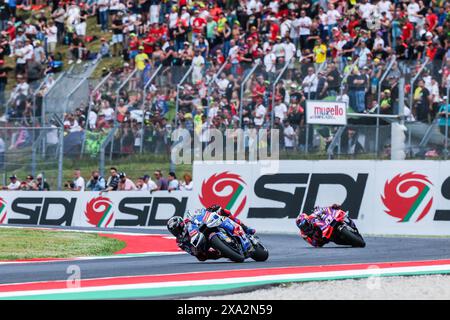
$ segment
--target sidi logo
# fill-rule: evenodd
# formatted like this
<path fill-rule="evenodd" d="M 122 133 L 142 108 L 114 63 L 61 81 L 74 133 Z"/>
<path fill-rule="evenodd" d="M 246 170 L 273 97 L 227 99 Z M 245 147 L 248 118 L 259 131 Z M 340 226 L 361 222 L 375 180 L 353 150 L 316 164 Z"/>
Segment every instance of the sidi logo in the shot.
<path fill-rule="evenodd" d="M 215 174 L 203 181 L 201 191 L 199 198 L 203 206 L 208 207 L 214 204 L 217 204 L 231 211 L 236 217 L 240 214 L 245 206 L 247 199 L 244 191 L 246 184 L 240 175 L 226 171 L 221 173 Z"/>
<path fill-rule="evenodd" d="M 89 201 L 86 206 L 85 214 L 88 223 L 97 227 L 107 227 L 113 219 L 114 213 L 112 210 L 112 203 L 110 199 L 106 197 L 99 196 L 99 197 L 94 198 Z"/>
<path fill-rule="evenodd" d="M 2 224 L 6 222 L 6 217 L 7 213 L 6 206 L 6 201 L 2 198 L 0 198 L 0 224 Z"/>
<path fill-rule="evenodd" d="M 391 216 L 399 219 L 399 222 L 408 222 L 412 220 L 416 222 L 421 220 L 429 213 L 433 203 L 432 189 L 433 185 L 430 181 L 427 176 L 413 172 L 408 172 L 408 173 L 396 175 L 393 179 L 385 183 L 384 192 L 381 198 L 386 209 L 385 212 Z"/>

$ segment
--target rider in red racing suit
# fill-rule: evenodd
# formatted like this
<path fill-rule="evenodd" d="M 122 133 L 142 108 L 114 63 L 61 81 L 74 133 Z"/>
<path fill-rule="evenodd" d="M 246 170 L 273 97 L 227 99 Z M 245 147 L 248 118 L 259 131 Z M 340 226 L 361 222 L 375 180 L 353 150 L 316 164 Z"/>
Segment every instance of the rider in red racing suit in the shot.
<path fill-rule="evenodd" d="M 190 254 L 196 257 L 199 261 L 203 261 L 211 259 L 214 260 L 221 258 L 221 254 L 212 248 L 210 248 L 205 252 L 201 251 L 196 248 L 191 244 L 191 239 L 188 230 L 188 224 L 192 222 L 187 218 L 182 221 L 183 229 L 180 233 L 176 235 L 176 240 L 178 247 Z M 248 227 L 244 224 L 238 219 L 234 217 L 228 209 L 224 209 L 217 205 L 214 205 L 207 208 L 206 210 L 210 212 L 214 212 L 218 211 L 220 215 L 228 217 L 241 226 L 246 234 L 254 234 L 255 230 Z"/>
<path fill-rule="evenodd" d="M 325 224 L 321 219 L 322 214 L 327 210 L 334 209 L 341 209 L 340 205 L 334 204 L 330 207 L 315 207 L 313 213 L 309 215 L 305 213 L 300 213 L 296 220 L 296 225 L 300 230 L 300 234 L 303 239 L 315 247 L 321 247 L 330 241 L 322 236 L 322 231 L 320 227 Z"/>

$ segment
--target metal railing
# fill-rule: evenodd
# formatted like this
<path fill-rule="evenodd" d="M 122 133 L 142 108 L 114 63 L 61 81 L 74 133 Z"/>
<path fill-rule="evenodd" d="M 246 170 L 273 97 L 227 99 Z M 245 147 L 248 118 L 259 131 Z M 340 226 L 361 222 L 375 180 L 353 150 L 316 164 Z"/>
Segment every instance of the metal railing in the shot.
<path fill-rule="evenodd" d="M 106 83 L 111 76 L 113 72 L 109 72 L 97 85 L 91 92 L 89 96 L 89 103 L 88 108 L 86 121 L 84 130 L 87 131 L 89 128 L 89 116 L 92 110 L 92 106 L 94 105 L 94 96 L 99 89 Z M 86 136 L 86 134 L 85 134 L 82 142 L 81 153 L 80 155 L 83 155 L 85 150 Z"/>
<path fill-rule="evenodd" d="M 192 63 L 188 70 L 185 74 L 181 80 L 177 85 L 176 90 L 176 101 L 175 120 L 175 127 L 178 127 L 178 123 L 179 103 L 179 98 L 180 90 L 182 87 L 182 85 L 190 75 L 192 73 L 194 66 Z"/>
<path fill-rule="evenodd" d="M 291 61 L 295 59 L 295 57 L 292 57 L 290 60 L 286 61 L 285 65 L 284 65 L 279 74 L 275 80 L 272 87 L 272 103 L 271 122 L 271 126 L 273 126 L 274 122 L 274 113 L 275 113 L 274 109 L 275 103 L 275 99 L 276 85 L 278 84 L 285 72 L 288 68 L 291 62 Z"/>
<path fill-rule="evenodd" d="M 55 81 L 50 89 L 45 93 L 43 97 L 42 108 L 42 112 L 41 125 L 44 126 L 46 125 L 46 116 L 47 104 L 48 102 L 46 98 L 50 95 L 50 94 L 57 86 L 57 84 L 61 82 L 64 77 L 73 67 L 72 65 L 72 68 L 67 72 L 63 71 L 58 77 Z"/>
<path fill-rule="evenodd" d="M 261 63 L 261 62 L 259 59 L 254 65 L 250 71 L 247 75 L 243 80 L 240 87 L 240 106 L 239 110 L 240 114 L 240 124 L 242 127 L 242 121 L 244 101 L 244 89 L 246 84 L 250 78 L 254 73 L 258 67 Z"/>
<path fill-rule="evenodd" d="M 106 138 L 101 145 L 100 149 L 99 164 L 99 171 L 102 177 L 103 175 L 104 177 L 105 169 L 105 155 L 108 144 L 113 144 L 115 134 L 118 129 L 118 125 L 116 122 L 116 125 L 110 129 Z M 112 156 L 112 150 L 111 148 L 111 152 L 110 159 Z"/>
<path fill-rule="evenodd" d="M 151 76 L 145 85 L 144 84 L 142 99 L 142 109 L 143 113 L 142 118 L 142 124 L 140 132 L 141 137 L 140 144 L 140 152 L 142 155 L 143 151 L 144 143 L 144 138 L 145 114 L 145 110 L 144 105 L 147 94 L 147 90 L 149 86 L 150 86 L 154 79 L 163 67 L 162 63 Z"/>
<path fill-rule="evenodd" d="M 380 102 L 381 96 L 381 87 L 383 82 L 391 70 L 393 66 L 396 61 L 396 56 L 394 55 L 388 66 L 382 76 L 378 84 L 377 100 L 378 102 L 377 114 L 380 115 L 381 107 L 380 105 L 381 101 Z M 376 122 L 376 133 L 375 140 L 376 152 L 378 155 L 378 150 L 379 142 L 378 144 L 379 138 L 379 125 L 380 117 L 377 117 Z"/>

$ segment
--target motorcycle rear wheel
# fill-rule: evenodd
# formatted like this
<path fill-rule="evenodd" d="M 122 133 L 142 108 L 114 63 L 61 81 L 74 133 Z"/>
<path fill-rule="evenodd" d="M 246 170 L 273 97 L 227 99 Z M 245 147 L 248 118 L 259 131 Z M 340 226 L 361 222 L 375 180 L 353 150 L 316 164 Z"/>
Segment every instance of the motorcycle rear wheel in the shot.
<path fill-rule="evenodd" d="M 365 247 L 365 242 L 361 235 L 357 234 L 356 234 L 350 230 L 349 229 L 348 227 L 343 227 L 340 231 L 340 238 L 345 241 L 349 243 L 352 247 Z"/>
<path fill-rule="evenodd" d="M 236 262 L 242 262 L 246 259 L 244 255 L 239 253 L 234 250 L 225 242 L 218 236 L 214 235 L 211 239 L 210 241 L 213 248 L 220 252 L 222 256 L 228 258 L 233 261 Z"/>

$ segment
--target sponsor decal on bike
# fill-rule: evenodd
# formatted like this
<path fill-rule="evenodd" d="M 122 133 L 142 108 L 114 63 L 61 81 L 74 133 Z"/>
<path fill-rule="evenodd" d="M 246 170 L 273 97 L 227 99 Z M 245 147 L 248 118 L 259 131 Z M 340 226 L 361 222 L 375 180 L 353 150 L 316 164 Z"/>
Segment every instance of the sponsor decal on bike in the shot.
<path fill-rule="evenodd" d="M 429 213 L 433 203 L 432 189 L 433 185 L 426 175 L 413 172 L 408 172 L 406 173 L 397 175 L 389 181 L 386 182 L 384 188 L 384 193 L 381 197 L 383 203 L 385 207 L 385 213 L 400 220 L 397 222 L 406 222 L 413 221 L 417 222 L 421 220 Z"/>
<path fill-rule="evenodd" d="M 7 211 L 6 208 L 6 201 L 2 198 L 0 198 L 0 224 L 3 224 L 6 220 Z"/>
<path fill-rule="evenodd" d="M 112 202 L 109 198 L 100 196 L 92 199 L 86 204 L 85 214 L 88 223 L 97 227 L 107 227 L 113 219 L 114 213 L 112 209 Z"/>
<path fill-rule="evenodd" d="M 203 181 L 201 189 L 201 194 L 199 195 L 199 199 L 202 205 L 206 207 L 216 204 L 231 211 L 235 217 L 241 213 L 247 202 L 247 196 L 245 193 L 246 184 L 240 175 L 232 173 L 228 171 L 225 171 L 214 175 Z"/>

